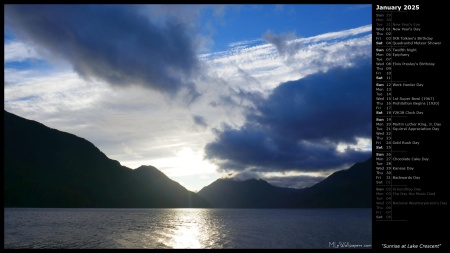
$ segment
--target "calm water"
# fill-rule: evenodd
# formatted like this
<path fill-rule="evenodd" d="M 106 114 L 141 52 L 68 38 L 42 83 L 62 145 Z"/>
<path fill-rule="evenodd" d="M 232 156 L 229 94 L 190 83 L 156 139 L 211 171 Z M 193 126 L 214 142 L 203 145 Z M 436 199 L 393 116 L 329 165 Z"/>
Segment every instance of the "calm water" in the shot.
<path fill-rule="evenodd" d="M 371 245 L 372 229 L 371 209 L 45 209 L 23 208 L 4 208 L 4 248 L 327 248 L 340 245 L 350 247 Z"/>

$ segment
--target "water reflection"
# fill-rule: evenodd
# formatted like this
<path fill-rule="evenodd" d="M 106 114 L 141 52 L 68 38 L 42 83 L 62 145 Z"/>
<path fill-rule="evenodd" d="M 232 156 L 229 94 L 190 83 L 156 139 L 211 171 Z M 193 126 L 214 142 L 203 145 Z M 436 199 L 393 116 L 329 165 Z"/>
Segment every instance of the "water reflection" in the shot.
<path fill-rule="evenodd" d="M 173 237 L 168 241 L 169 245 L 173 248 L 203 248 L 201 241 L 204 241 L 207 235 L 201 235 L 200 233 L 201 227 L 205 226 L 201 218 L 201 217 L 205 215 L 199 215 L 199 213 L 183 210 L 184 213 L 177 211 L 175 215 L 176 215 L 180 223 L 173 232 Z"/>
<path fill-rule="evenodd" d="M 215 237 L 220 234 L 219 229 L 220 227 L 212 217 L 210 209 L 171 209 L 168 217 L 164 244 L 170 248 L 182 249 L 195 248 L 193 249 L 218 247 L 215 244 Z"/>
<path fill-rule="evenodd" d="M 235 248 L 239 249 L 270 248 L 329 248 L 329 242 L 349 242 L 353 244 L 370 244 L 372 227 L 371 209 L 211 209 L 25 209 L 5 209 L 4 248 L 125 248 L 129 249 L 140 248 L 154 249 L 177 248 L 206 248 Z"/>

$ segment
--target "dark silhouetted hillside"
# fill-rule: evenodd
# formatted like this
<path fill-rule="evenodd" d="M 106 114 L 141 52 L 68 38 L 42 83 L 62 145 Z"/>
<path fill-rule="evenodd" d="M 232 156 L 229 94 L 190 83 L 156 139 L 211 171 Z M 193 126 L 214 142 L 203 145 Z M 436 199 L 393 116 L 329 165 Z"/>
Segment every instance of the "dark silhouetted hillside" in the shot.
<path fill-rule="evenodd" d="M 203 188 L 198 192 L 199 195 L 211 203 L 213 207 L 222 208 L 272 208 L 293 207 L 293 197 L 303 190 L 288 188 L 276 187 L 261 179 L 252 179 L 243 181 L 239 181 L 234 179 L 219 179 Z"/>
<path fill-rule="evenodd" d="M 231 208 L 257 208 L 261 207 L 268 208 L 301 208 L 305 207 L 312 208 L 332 208 L 371 207 L 371 158 L 365 162 L 356 164 L 349 169 L 336 172 L 331 175 L 324 180 L 310 187 L 302 189 L 283 188 L 274 186 L 263 180 L 258 180 L 254 179 L 243 181 L 239 181 L 232 179 L 219 179 L 199 191 L 198 194 L 211 203 L 214 207 Z"/>
<path fill-rule="evenodd" d="M 335 172 L 324 180 L 306 189 L 297 203 L 297 206 L 302 207 L 316 207 L 320 208 L 333 207 L 363 207 L 370 208 L 372 201 L 372 176 L 371 172 L 372 164 L 372 157 L 364 162 L 360 163 L 357 163 L 348 169 Z"/>
<path fill-rule="evenodd" d="M 122 166 L 119 162 L 110 159 L 89 141 L 71 134 L 49 128 L 40 123 L 22 118 L 8 112 L 4 110 L 4 207 L 206 207 L 210 205 L 195 193 L 189 191 L 176 182 L 170 179 L 157 169 L 151 166 L 142 166 L 135 170 Z"/>

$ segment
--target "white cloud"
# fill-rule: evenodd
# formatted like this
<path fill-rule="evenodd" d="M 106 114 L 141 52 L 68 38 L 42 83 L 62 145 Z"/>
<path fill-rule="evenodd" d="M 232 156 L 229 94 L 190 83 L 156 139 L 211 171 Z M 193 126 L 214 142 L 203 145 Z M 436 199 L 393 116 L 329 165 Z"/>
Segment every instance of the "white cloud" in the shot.
<path fill-rule="evenodd" d="M 372 141 L 371 139 L 363 138 L 357 138 L 357 143 L 355 144 L 344 143 L 340 143 L 336 146 L 336 150 L 339 152 L 343 153 L 346 152 L 347 149 L 351 149 L 357 151 L 370 151 L 372 148 Z"/>
<path fill-rule="evenodd" d="M 237 46 L 227 51 L 200 55 L 201 58 L 211 66 L 210 69 L 220 78 L 229 83 L 233 87 L 238 87 L 251 90 L 269 91 L 275 87 L 280 83 L 293 80 L 297 80 L 318 71 L 326 71 L 329 67 L 346 66 L 359 57 L 366 56 L 371 56 L 371 25 L 351 29 L 337 32 L 328 33 L 307 38 L 295 39 L 289 40 L 286 44 L 298 43 L 303 45 L 291 54 L 287 55 L 280 55 L 277 51 L 276 47 L 270 44 L 263 44 L 251 46 L 242 46 L 250 43 L 246 41 L 233 43 Z M 239 69 L 248 73 L 261 84 L 260 87 L 245 84 L 241 79 Z"/>
<path fill-rule="evenodd" d="M 30 115 L 37 113 L 40 114 L 49 114 L 67 111 L 79 110 L 85 108 L 91 107 L 95 100 L 99 98 L 104 88 L 97 84 L 88 83 L 78 77 L 75 73 L 71 72 L 52 73 L 49 75 L 38 71 L 28 70 L 23 70 L 5 69 L 5 82 L 9 84 L 4 87 L 4 102 L 5 108 L 9 108 Z"/>
<path fill-rule="evenodd" d="M 12 61 L 23 61 L 33 59 L 40 59 L 40 58 L 35 49 L 31 46 L 22 42 L 18 41 L 12 41 L 8 42 L 4 42 L 4 60 L 5 62 Z"/>
<path fill-rule="evenodd" d="M 234 48 L 239 47 L 243 47 L 248 46 L 252 44 L 259 43 L 263 42 L 263 40 L 259 38 L 257 39 L 247 40 L 241 41 L 230 43 L 228 45 L 229 47 Z"/>

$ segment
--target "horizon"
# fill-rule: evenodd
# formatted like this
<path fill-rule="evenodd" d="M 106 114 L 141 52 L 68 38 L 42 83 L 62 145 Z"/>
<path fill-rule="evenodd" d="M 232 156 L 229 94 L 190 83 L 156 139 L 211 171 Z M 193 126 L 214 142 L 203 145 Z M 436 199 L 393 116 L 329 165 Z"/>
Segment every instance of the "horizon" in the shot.
<path fill-rule="evenodd" d="M 144 5 L 140 6 L 68 5 L 9 5 L 5 6 L 4 44 L 5 54 L 4 110 L 19 116 L 86 139 L 100 149 L 108 157 L 131 169 L 144 165 L 152 165 L 189 190 L 196 192 L 219 178 L 229 176 L 239 179 L 260 178 L 275 186 L 298 188 L 311 186 L 337 171 L 368 159 L 372 153 L 371 104 L 371 52 L 372 40 L 371 5 L 318 4 L 314 5 Z"/>
<path fill-rule="evenodd" d="M 218 178 L 212 182 L 212 183 L 201 188 L 201 189 L 197 191 L 193 191 L 191 192 L 197 193 L 204 188 L 211 185 L 218 180 L 231 180 L 237 182 L 244 182 L 252 180 L 261 181 L 268 183 L 265 179 L 261 178 L 243 178 L 245 179 L 230 176 L 228 175 L 223 175 L 222 177 Z M 355 165 L 366 162 L 369 159 L 371 159 L 371 157 L 366 160 L 357 162 L 352 165 L 348 168 L 346 168 L 334 172 L 329 175 L 330 176 L 336 172 L 343 171 L 345 171 L 349 169 Z M 301 188 L 288 187 L 284 187 L 282 188 L 301 189 L 305 189 L 314 186 L 315 184 Z M 142 165 L 137 168 L 133 169 L 125 166 L 119 163 L 120 165 L 125 167 L 128 169 L 134 170 L 139 168 L 141 167 L 145 167 L 149 166 L 152 167 L 154 166 L 148 165 Z M 16 115 L 5 110 L 4 111 L 15 116 L 19 117 L 21 116 Z M 89 140 L 82 139 L 88 142 L 95 146 L 96 145 L 92 144 Z M 62 132 L 66 134 L 73 135 L 71 133 L 64 132 Z M 38 124 L 43 124 L 41 123 L 36 121 L 32 121 L 37 123 Z M 55 130 L 59 132 L 61 130 L 49 128 Z M 77 136 L 75 135 L 78 138 L 83 138 L 78 136 Z M 28 119 L 22 118 L 25 120 L 30 120 Z M 319 183 L 323 181 L 320 181 L 316 183 Z M 48 128 L 49 127 L 44 125 L 44 126 Z M 274 187 L 275 185 L 270 184 Z M 99 151 L 103 153 L 101 150 Z M 275 187 L 279 187 L 281 186 L 277 186 Z M 106 158 L 110 159 L 109 157 Z M 325 179 L 329 177 L 324 178 Z"/>

